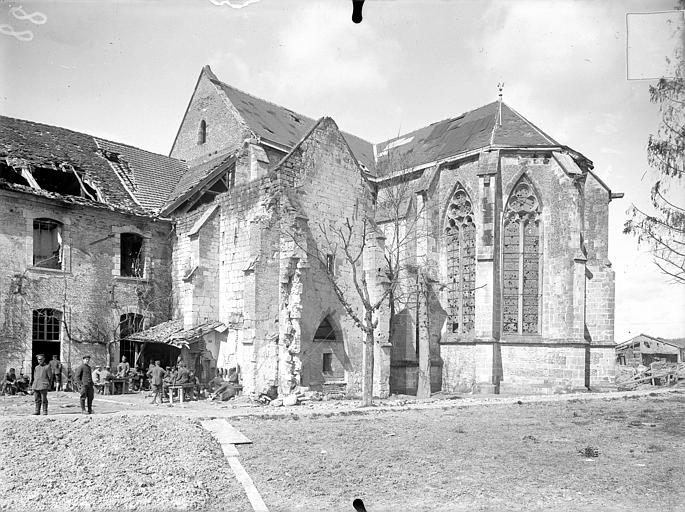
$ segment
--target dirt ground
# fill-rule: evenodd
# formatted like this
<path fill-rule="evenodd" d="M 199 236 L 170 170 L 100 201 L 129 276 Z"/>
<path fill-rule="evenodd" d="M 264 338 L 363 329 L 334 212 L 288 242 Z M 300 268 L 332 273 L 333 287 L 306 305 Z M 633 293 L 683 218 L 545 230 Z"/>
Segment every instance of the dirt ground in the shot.
<path fill-rule="evenodd" d="M 94 417 L 78 415 L 77 398 L 74 394 L 51 393 L 50 417 L 32 417 L 31 397 L 13 397 L 0 400 L 0 465 L 4 468 L 0 482 L 0 511 L 49 510 L 232 511 L 251 510 L 247 497 L 222 455 L 219 445 L 199 424 L 202 418 L 227 416 L 231 424 L 252 440 L 254 444 L 238 446 L 241 461 L 271 511 L 351 511 L 354 498 L 362 498 L 369 512 L 406 510 L 533 511 L 685 511 L 685 390 L 655 394 L 640 393 L 571 397 L 467 397 L 416 405 L 396 401 L 362 411 L 352 403 L 323 403 L 288 408 L 252 407 L 245 403 L 212 404 L 197 401 L 178 407 L 151 407 L 143 394 L 96 398 Z M 578 453 L 586 448 L 598 449 L 598 457 L 587 457 Z"/>
<path fill-rule="evenodd" d="M 675 396 L 581 402 L 552 402 L 409 411 L 357 416 L 307 417 L 253 421 L 246 419 L 232 420 L 232 424 L 255 442 L 250 446 L 240 447 L 243 463 L 272 511 L 351 511 L 353 498 L 362 498 L 369 512 L 408 510 L 415 511 L 537 511 L 685 511 L 685 395 Z M 586 458 L 578 452 L 588 447 L 598 448 L 599 456 Z"/>

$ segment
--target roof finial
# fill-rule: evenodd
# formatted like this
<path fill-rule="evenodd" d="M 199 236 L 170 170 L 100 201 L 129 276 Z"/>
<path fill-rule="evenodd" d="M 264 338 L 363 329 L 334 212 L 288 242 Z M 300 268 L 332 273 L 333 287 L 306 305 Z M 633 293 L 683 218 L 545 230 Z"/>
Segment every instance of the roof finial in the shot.
<path fill-rule="evenodd" d="M 499 91 L 499 96 L 498 117 L 498 125 L 501 126 L 502 124 L 502 93 L 504 85 L 504 82 L 498 82 L 497 87 Z"/>

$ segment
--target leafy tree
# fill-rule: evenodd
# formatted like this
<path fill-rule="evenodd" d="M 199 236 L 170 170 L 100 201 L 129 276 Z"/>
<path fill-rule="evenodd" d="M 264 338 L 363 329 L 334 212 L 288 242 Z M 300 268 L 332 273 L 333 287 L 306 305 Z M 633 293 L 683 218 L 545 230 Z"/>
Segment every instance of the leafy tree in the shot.
<path fill-rule="evenodd" d="M 624 226 L 624 233 L 635 235 L 639 243 L 647 244 L 650 248 L 659 269 L 678 283 L 685 284 L 685 203 L 683 199 L 683 182 L 685 151 L 685 65 L 682 59 L 682 52 L 676 54 L 676 73 L 674 78 L 663 78 L 649 88 L 651 102 L 659 105 L 661 120 L 657 135 L 650 135 L 647 147 L 648 161 L 656 175 L 650 194 L 652 211 L 646 211 L 634 205 L 629 209 L 629 217 Z"/>

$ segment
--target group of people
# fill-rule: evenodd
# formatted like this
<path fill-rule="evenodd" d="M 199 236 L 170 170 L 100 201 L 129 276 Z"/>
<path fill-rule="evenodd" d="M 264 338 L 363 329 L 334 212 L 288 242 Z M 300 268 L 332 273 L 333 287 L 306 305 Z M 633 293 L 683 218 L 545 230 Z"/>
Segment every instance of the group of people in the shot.
<path fill-rule="evenodd" d="M 132 368 L 124 356 L 117 366 L 116 373 L 112 373 L 109 366 L 97 365 L 94 370 L 90 364 L 91 356 L 85 355 L 82 359 L 82 363 L 70 377 L 74 387 L 80 394 L 81 413 L 92 414 L 95 391 L 101 392 L 116 378 L 130 378 L 134 390 L 142 390 L 145 382 L 149 379 L 153 396 L 152 404 L 161 404 L 165 398 L 169 398 L 169 386 L 192 385 L 193 394 L 198 398 L 203 388 L 199 379 L 193 372 L 187 369 L 180 356 L 176 366 L 163 368 L 159 359 L 144 372 L 141 368 Z M 18 376 L 14 368 L 9 369 L 2 384 L 2 392 L 10 394 L 33 392 L 34 396 L 35 408 L 34 415 L 48 415 L 48 391 L 53 390 L 62 390 L 62 364 L 56 356 L 48 363 L 44 354 L 37 354 L 37 364 L 34 368 L 31 381 L 21 370 Z M 209 392 L 209 399 L 225 401 L 235 396 L 240 388 L 237 367 L 232 367 L 226 372 L 220 369 L 206 387 Z"/>
<path fill-rule="evenodd" d="M 177 361 L 177 365 L 173 368 L 168 366 L 164 369 L 161 365 L 161 361 L 157 360 L 155 363 L 150 365 L 147 374 L 150 379 L 153 396 L 152 404 L 157 405 L 162 404 L 165 398 L 169 398 L 169 386 L 188 385 L 192 385 L 193 394 L 197 396 L 200 391 L 200 381 L 193 371 L 188 370 L 184 361 L 181 360 Z M 159 403 L 156 401 L 159 397 Z"/>

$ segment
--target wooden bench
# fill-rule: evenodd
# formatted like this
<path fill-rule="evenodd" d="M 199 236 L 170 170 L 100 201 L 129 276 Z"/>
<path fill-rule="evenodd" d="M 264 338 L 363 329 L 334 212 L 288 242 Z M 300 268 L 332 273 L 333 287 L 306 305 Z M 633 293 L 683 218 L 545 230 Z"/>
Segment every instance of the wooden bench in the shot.
<path fill-rule="evenodd" d="M 196 385 L 192 383 L 188 383 L 186 384 L 169 385 L 166 389 L 168 390 L 169 405 L 173 405 L 173 401 L 174 390 L 179 390 L 179 400 L 182 404 L 184 401 L 184 394 L 186 390 L 190 390 L 192 393 Z"/>

